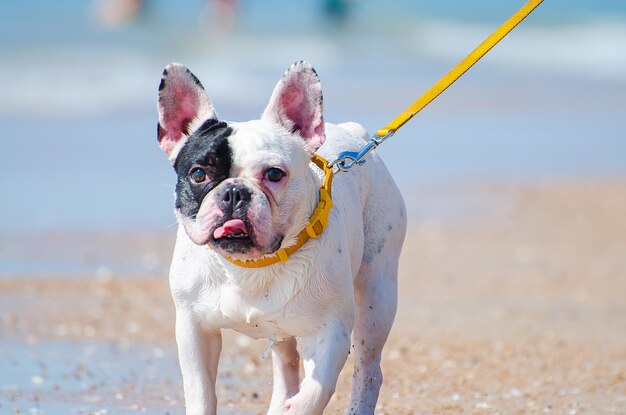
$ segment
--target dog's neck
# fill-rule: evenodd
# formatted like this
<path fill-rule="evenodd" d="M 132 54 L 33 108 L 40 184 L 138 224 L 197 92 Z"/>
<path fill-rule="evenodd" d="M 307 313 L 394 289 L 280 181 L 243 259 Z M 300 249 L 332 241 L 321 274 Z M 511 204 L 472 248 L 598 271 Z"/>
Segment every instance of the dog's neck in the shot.
<path fill-rule="evenodd" d="M 322 184 L 323 176 L 321 178 L 318 172 L 319 170 L 312 162 L 306 170 L 306 183 L 307 193 L 310 197 L 306 197 L 306 203 L 302 203 L 296 214 L 294 216 L 293 226 L 291 226 L 281 245 L 281 248 L 287 247 L 294 244 L 297 236 L 308 223 L 310 218 L 319 202 L 319 190 Z"/>

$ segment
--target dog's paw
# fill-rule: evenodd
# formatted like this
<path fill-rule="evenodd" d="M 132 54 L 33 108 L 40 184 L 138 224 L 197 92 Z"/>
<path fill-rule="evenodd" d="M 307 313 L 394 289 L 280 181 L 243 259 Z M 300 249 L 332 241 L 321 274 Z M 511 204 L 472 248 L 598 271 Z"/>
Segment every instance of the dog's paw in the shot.
<path fill-rule="evenodd" d="M 309 402 L 307 403 L 300 399 L 296 399 L 296 395 L 295 397 L 285 402 L 284 406 L 284 410 L 283 415 L 296 415 L 315 414 L 319 412 L 313 412 L 313 405 Z"/>
<path fill-rule="evenodd" d="M 331 389 L 324 388 L 316 382 L 308 381 L 304 380 L 302 384 L 300 392 L 285 401 L 284 408 L 284 415 L 309 415 L 322 414 L 323 410 L 330 399 L 333 392 Z"/>
<path fill-rule="evenodd" d="M 274 404 L 270 404 L 270 406 L 267 411 L 266 415 L 283 415 L 286 411 L 287 410 L 284 406 L 284 402 L 280 402 L 282 403 Z"/>

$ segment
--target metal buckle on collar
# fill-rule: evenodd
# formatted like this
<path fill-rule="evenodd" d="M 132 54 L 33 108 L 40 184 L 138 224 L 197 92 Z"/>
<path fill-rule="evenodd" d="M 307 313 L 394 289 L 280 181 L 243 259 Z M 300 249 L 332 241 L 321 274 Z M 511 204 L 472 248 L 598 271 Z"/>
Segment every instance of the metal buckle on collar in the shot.
<path fill-rule="evenodd" d="M 328 165 L 327 167 L 336 168 L 336 172 L 346 172 L 356 165 L 362 166 L 366 162 L 365 157 L 373 150 L 394 134 L 394 131 L 388 130 L 384 136 L 380 137 L 376 134 L 372 136 L 365 146 L 359 152 L 349 151 L 345 151 L 339 154 L 337 158 Z"/>

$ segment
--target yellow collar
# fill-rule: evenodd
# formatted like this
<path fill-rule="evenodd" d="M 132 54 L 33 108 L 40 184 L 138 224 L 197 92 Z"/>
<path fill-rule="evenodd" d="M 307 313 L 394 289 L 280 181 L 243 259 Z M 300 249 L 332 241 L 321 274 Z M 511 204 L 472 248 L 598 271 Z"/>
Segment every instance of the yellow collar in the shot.
<path fill-rule="evenodd" d="M 325 178 L 319 192 L 319 202 L 310 218 L 309 223 L 297 236 L 297 240 L 295 244 L 286 248 L 282 248 L 270 256 L 266 256 L 258 259 L 244 260 L 240 260 L 229 257 L 224 258 L 234 264 L 246 268 L 259 268 L 271 265 L 280 262 L 286 262 L 290 256 L 300 248 L 311 238 L 318 238 L 323 232 L 328 223 L 328 219 L 330 211 L 333 206 L 331 195 L 331 191 L 333 175 L 333 169 L 327 166 L 329 163 L 323 158 L 317 154 L 313 154 L 311 161 L 324 171 Z"/>

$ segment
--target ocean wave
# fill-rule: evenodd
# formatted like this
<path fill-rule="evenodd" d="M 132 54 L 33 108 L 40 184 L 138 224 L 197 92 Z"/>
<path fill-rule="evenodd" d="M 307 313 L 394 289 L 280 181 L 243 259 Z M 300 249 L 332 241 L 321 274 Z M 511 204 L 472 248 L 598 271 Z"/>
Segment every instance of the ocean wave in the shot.
<path fill-rule="evenodd" d="M 532 72 L 554 75 L 576 76 L 582 79 L 625 83 L 626 79 L 626 21 L 607 18 L 600 18 L 592 21 L 553 25 L 522 25 L 511 33 L 486 56 L 486 62 Z M 431 20 L 422 23 L 411 31 L 415 51 L 433 59 L 457 60 L 464 56 L 494 30 L 496 26 L 454 21 Z"/>
<path fill-rule="evenodd" d="M 352 79 L 355 71 L 344 68 L 358 68 L 359 79 L 378 84 L 384 83 L 384 77 L 390 77 L 394 88 L 403 88 L 406 83 L 414 82 L 412 66 L 440 71 L 442 66 L 450 66 L 463 57 L 494 29 L 495 25 L 429 18 L 416 21 L 413 25 L 399 28 L 394 32 L 320 33 L 295 35 L 290 37 L 248 35 L 242 34 L 216 39 L 199 36 L 158 48 L 124 44 L 118 41 L 41 47 L 31 46 L 16 47 L 3 53 L 5 61 L 0 67 L 0 76 L 4 81 L 0 103 L 0 115 L 59 114 L 80 114 L 143 108 L 154 104 L 160 69 L 173 59 L 188 64 L 201 75 L 210 74 L 211 94 L 236 106 L 252 109 L 265 101 L 276 79 L 291 61 L 304 58 L 327 67 L 340 66 L 345 70 L 333 72 L 331 82 L 340 90 L 343 84 L 353 87 Z M 560 79 L 568 77 L 575 81 L 626 84 L 626 21 L 602 18 L 577 24 L 541 25 L 523 24 L 490 52 L 481 64 L 503 74 L 501 82 L 514 82 L 514 75 L 521 71 L 534 76 Z M 390 62 L 384 64 L 385 72 L 381 74 L 381 62 Z M 157 36 L 153 42 L 164 41 Z"/>

